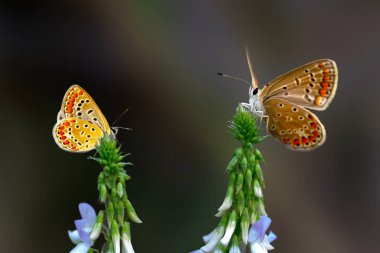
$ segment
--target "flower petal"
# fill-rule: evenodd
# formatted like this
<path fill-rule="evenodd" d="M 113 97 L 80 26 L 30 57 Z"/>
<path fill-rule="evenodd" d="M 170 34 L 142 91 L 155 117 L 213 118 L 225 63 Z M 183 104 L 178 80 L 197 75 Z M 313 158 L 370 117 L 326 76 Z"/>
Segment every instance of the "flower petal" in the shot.
<path fill-rule="evenodd" d="M 135 252 L 132 246 L 131 241 L 127 236 L 123 236 L 122 241 L 122 252 L 125 253 L 135 253 Z"/>
<path fill-rule="evenodd" d="M 231 247 L 229 251 L 229 253 L 241 253 L 240 248 L 236 245 L 235 245 Z"/>
<path fill-rule="evenodd" d="M 268 239 L 269 243 L 270 243 L 278 238 L 277 237 L 272 231 L 270 231 L 268 237 L 267 235 Z"/>
<path fill-rule="evenodd" d="M 94 223 L 95 225 L 96 217 L 96 213 L 93 207 L 90 205 L 86 203 L 80 203 L 79 205 L 79 209 L 82 219 L 85 220 L 85 226 L 93 227 Z"/>
<path fill-rule="evenodd" d="M 256 242 L 256 243 L 251 244 L 251 253 L 266 253 L 268 252 L 266 248 L 260 243 Z"/>
<path fill-rule="evenodd" d="M 217 233 L 220 232 L 224 232 L 224 228 L 223 231 L 217 231 L 206 245 L 201 248 L 202 251 L 206 252 L 210 252 L 214 250 L 216 246 L 219 242 L 223 235 L 222 233 Z"/>
<path fill-rule="evenodd" d="M 260 219 L 253 224 L 252 225 L 249 233 L 248 240 L 249 242 L 254 243 L 258 240 L 262 241 L 264 239 L 265 233 L 269 226 L 271 222 L 271 220 L 269 217 L 265 216 L 261 216 Z"/>
<path fill-rule="evenodd" d="M 204 242 L 207 243 L 209 242 L 216 232 L 216 230 L 215 228 L 212 232 L 202 237 Z"/>
<path fill-rule="evenodd" d="M 75 248 L 70 251 L 70 253 L 87 253 L 90 247 L 83 243 L 79 243 Z"/>
<path fill-rule="evenodd" d="M 265 236 L 262 242 L 261 242 L 264 247 L 268 250 L 273 250 L 274 248 L 270 243 L 268 240 L 268 236 Z"/>
<path fill-rule="evenodd" d="M 83 224 L 84 226 L 85 222 L 84 220 L 76 220 L 75 223 L 75 225 L 79 234 L 80 239 L 89 247 L 92 245 L 92 242 L 90 237 L 88 233 L 83 229 Z"/>
<path fill-rule="evenodd" d="M 71 231 L 69 229 L 68 234 L 70 239 L 74 244 L 78 244 L 79 243 L 83 241 L 80 238 L 79 234 L 77 230 Z"/>

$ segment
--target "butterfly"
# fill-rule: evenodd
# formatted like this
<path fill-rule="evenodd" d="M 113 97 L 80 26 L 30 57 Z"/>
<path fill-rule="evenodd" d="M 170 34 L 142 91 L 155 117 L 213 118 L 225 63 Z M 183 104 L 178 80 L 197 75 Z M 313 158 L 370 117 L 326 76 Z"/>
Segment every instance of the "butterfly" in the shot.
<path fill-rule="evenodd" d="M 57 145 L 62 149 L 66 151 L 79 153 L 91 151 L 95 148 L 101 138 L 106 134 L 115 139 L 115 134 L 110 127 L 105 117 L 93 99 L 83 88 L 78 85 L 72 85 L 67 91 L 64 96 L 60 110 L 57 116 L 57 122 L 53 128 L 53 137 Z"/>
<path fill-rule="evenodd" d="M 315 114 L 307 110 L 310 109 L 322 111 L 328 107 L 334 97 L 337 88 L 338 76 L 338 71 L 336 63 L 332 60 L 328 59 L 322 59 L 313 61 L 279 76 L 260 89 L 258 86 L 258 80 L 253 70 L 253 68 L 247 48 L 246 50 L 247 59 L 252 81 L 249 93 L 249 103 L 242 103 L 245 107 L 250 109 L 253 114 L 266 120 L 267 124 L 267 131 L 277 140 L 287 145 L 288 148 L 299 151 L 307 151 L 312 150 L 322 145 L 326 139 L 326 131 L 324 126 Z"/>

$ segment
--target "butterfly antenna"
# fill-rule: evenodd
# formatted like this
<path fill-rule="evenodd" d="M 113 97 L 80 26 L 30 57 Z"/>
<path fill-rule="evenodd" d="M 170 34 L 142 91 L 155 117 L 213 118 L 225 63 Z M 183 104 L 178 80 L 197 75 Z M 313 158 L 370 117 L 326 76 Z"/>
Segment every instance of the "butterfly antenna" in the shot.
<path fill-rule="evenodd" d="M 246 83 L 251 86 L 252 84 L 249 82 L 241 78 L 233 76 L 227 75 L 222 73 L 218 73 L 216 74 L 220 75 L 224 77 L 227 77 L 232 79 L 241 81 L 245 83 Z"/>
<path fill-rule="evenodd" d="M 246 55 L 249 68 L 251 76 L 252 84 L 252 85 L 254 88 L 258 88 L 258 84 L 259 84 L 257 77 L 253 69 L 253 66 L 250 58 L 249 51 L 247 46 L 245 46 Z"/>
<path fill-rule="evenodd" d="M 132 129 L 131 128 L 121 127 L 111 127 L 114 129 L 119 129 L 131 131 Z"/>
<path fill-rule="evenodd" d="M 113 123 L 111 127 L 112 128 L 113 128 L 117 121 L 120 120 L 120 119 L 125 113 L 129 111 L 129 108 L 127 108 L 127 109 L 123 111 Z"/>

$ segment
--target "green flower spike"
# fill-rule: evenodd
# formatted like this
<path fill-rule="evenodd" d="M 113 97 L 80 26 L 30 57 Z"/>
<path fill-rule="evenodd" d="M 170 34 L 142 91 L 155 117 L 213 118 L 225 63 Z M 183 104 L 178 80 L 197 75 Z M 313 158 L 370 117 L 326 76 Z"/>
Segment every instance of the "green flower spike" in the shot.
<path fill-rule="evenodd" d="M 259 220 L 261 216 L 266 216 L 262 189 L 265 187 L 260 162 L 264 160 L 260 151 L 253 146 L 261 141 L 265 138 L 260 136 L 256 117 L 240 104 L 236 113 L 229 125 L 230 130 L 233 136 L 241 143 L 241 147 L 236 148 L 226 170 L 230 175 L 225 198 L 216 215 L 222 218 L 217 228 L 213 230 L 210 234 L 203 237 L 206 244 L 200 250 L 192 251 L 198 253 L 206 252 L 223 253 L 230 252 L 239 253 L 242 248 L 245 253 L 250 247 L 249 236 L 249 230 L 251 226 Z"/>
<path fill-rule="evenodd" d="M 97 150 L 98 157 L 89 157 L 101 165 L 103 169 L 98 178 L 99 201 L 105 205 L 105 211 L 102 211 L 99 219 L 103 220 L 103 212 L 105 213 L 104 225 L 102 230 L 106 242 L 103 248 L 105 252 L 111 252 L 118 253 L 122 252 L 129 253 L 134 253 L 130 237 L 130 222 L 143 223 L 138 217 L 126 193 L 126 183 L 130 178 L 126 172 L 125 167 L 132 164 L 128 162 L 123 162 L 124 158 L 129 154 L 125 155 L 120 151 L 121 147 L 117 144 L 116 140 L 106 135 L 100 140 Z"/>

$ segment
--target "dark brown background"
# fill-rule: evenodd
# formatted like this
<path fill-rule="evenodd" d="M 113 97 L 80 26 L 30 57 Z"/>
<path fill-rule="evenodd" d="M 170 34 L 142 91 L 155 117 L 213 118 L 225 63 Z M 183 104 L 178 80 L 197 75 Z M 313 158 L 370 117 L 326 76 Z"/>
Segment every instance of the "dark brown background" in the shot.
<path fill-rule="evenodd" d="M 224 72 L 250 79 L 243 46 L 249 45 L 257 74 L 262 84 L 295 67 L 318 58 L 336 59 L 340 73 L 339 87 L 335 99 L 328 110 L 317 114 L 326 126 L 328 138 L 326 144 L 314 152 L 304 153 L 291 152 L 270 138 L 258 145 L 268 162 L 264 170 L 267 186 L 265 193 L 267 211 L 273 220 L 271 228 L 280 237 L 274 244 L 277 252 L 334 252 L 338 253 L 379 252 L 380 201 L 379 138 L 379 82 L 375 75 L 379 73 L 379 23 L 380 3 L 374 0 L 358 1 L 217 1 L 205 0 L 183 1 L 174 0 L 158 1 L 30 1 L 21 5 L 1 3 L 0 12 L 0 141 L 0 252 L 68 252 L 73 246 L 65 232 L 74 227 L 73 221 L 79 217 L 78 202 L 87 201 L 98 208 L 96 184 L 99 166 L 82 155 L 65 153 L 55 145 L 51 133 L 64 92 L 73 82 L 81 85 L 93 96 L 111 123 L 128 106 L 130 110 L 117 125 L 133 128 L 133 132 L 120 132 L 118 136 L 125 152 L 131 152 L 130 161 L 136 165 L 128 170 L 133 179 L 128 184 L 128 194 L 144 224 L 132 225 L 133 244 L 137 252 L 187 252 L 202 246 L 201 236 L 214 228 L 218 221 L 214 216 L 224 197 L 227 178 L 225 168 L 237 143 L 228 132 L 226 126 L 238 103 L 248 100 L 248 88 L 239 82 L 219 77 L 216 72 Z"/>

